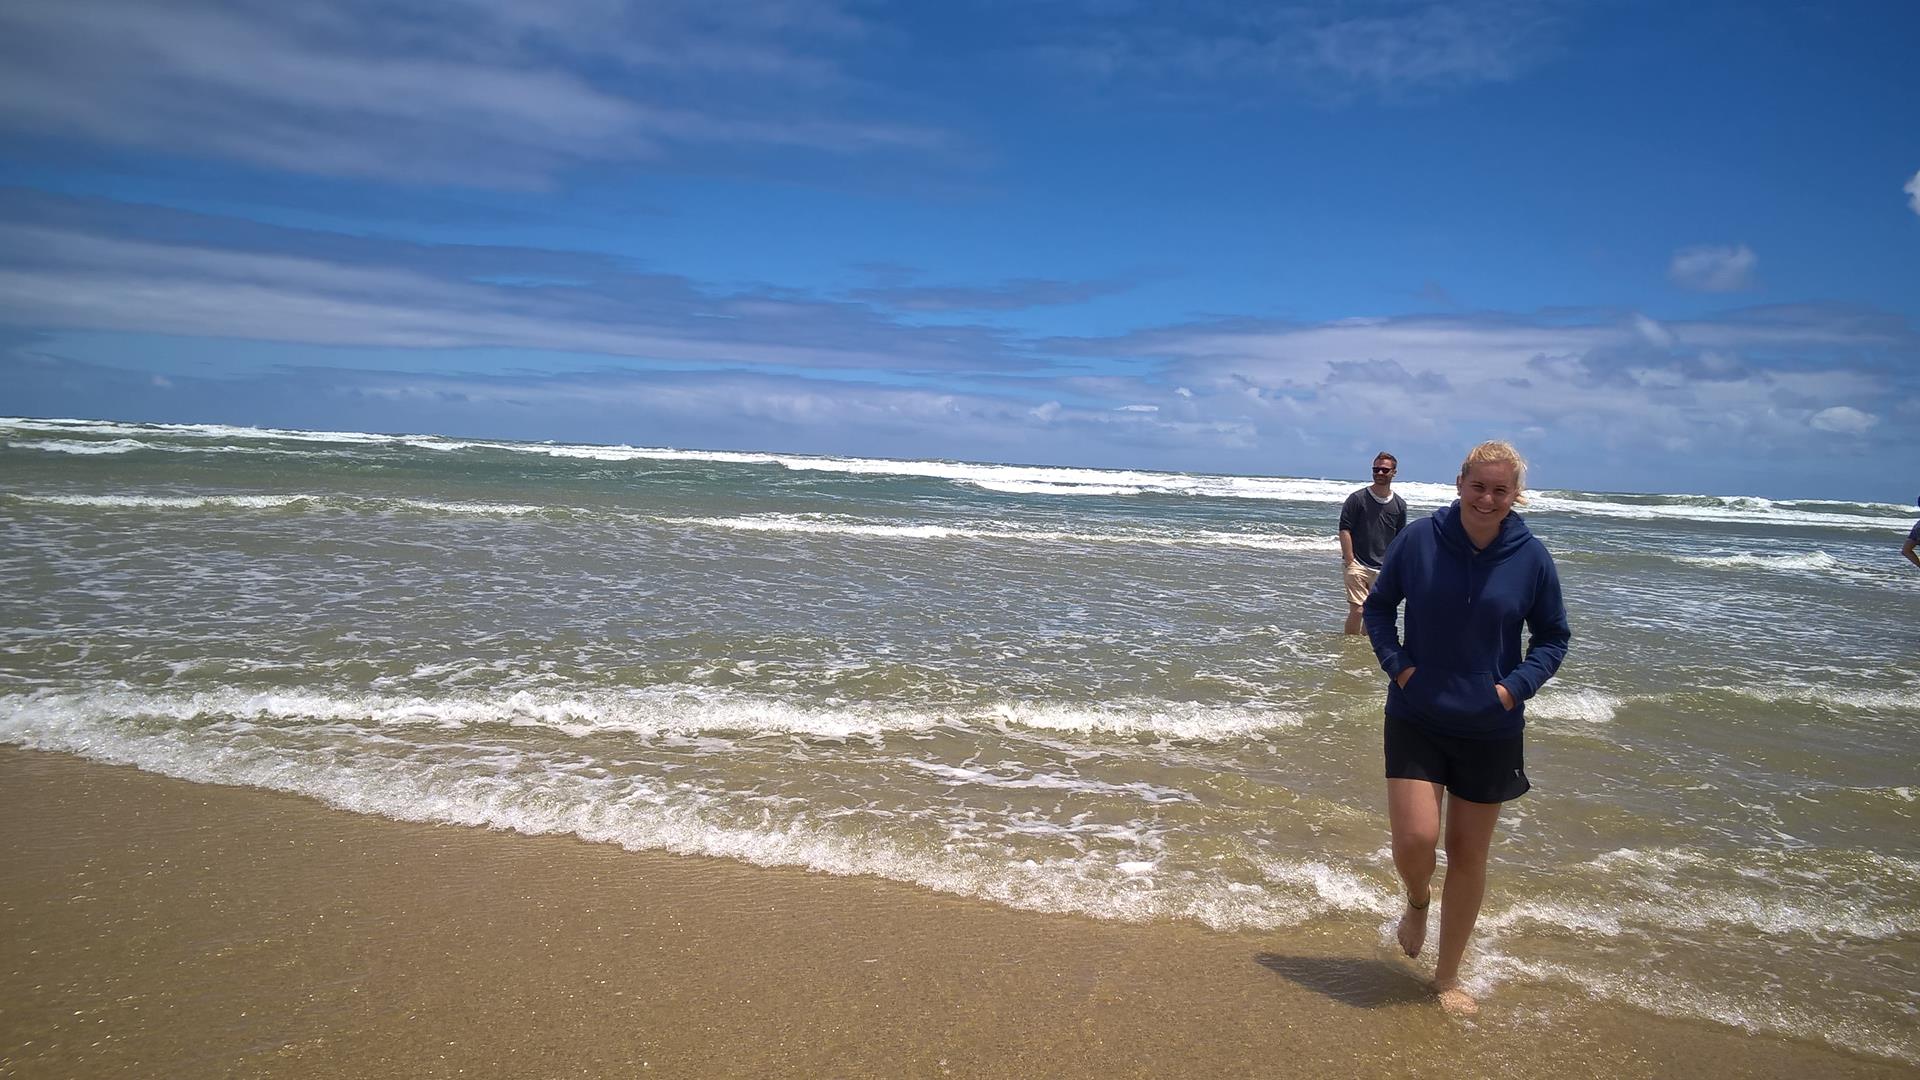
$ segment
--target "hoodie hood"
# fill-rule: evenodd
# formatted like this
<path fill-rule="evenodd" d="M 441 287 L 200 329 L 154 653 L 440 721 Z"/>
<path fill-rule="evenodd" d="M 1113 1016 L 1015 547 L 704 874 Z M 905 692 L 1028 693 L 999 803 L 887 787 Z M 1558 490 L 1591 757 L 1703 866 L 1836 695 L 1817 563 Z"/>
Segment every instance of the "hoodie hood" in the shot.
<path fill-rule="evenodd" d="M 1479 559 L 1488 565 L 1502 562 L 1527 546 L 1533 535 L 1520 513 L 1510 511 L 1503 520 L 1499 531 L 1491 543 L 1484 549 L 1479 550 Z M 1463 524 L 1460 501 L 1456 499 L 1453 503 L 1433 513 L 1440 543 L 1461 556 L 1473 556 L 1476 550 L 1467 535 Z"/>

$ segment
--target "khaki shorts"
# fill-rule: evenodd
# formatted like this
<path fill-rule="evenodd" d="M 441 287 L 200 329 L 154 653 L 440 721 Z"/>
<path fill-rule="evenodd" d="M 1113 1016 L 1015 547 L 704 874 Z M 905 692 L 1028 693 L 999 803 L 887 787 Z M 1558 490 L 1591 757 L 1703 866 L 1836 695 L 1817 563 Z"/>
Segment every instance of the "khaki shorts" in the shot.
<path fill-rule="evenodd" d="M 1345 567 L 1344 580 L 1347 598 L 1350 605 L 1357 607 L 1363 604 L 1379 572 L 1375 569 L 1356 562 Z"/>

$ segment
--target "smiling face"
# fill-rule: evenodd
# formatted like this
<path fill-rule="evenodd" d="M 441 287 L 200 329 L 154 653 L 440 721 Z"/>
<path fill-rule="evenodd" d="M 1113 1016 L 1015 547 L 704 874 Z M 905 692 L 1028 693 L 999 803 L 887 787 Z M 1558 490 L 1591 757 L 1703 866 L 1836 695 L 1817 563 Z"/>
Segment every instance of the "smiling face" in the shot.
<path fill-rule="evenodd" d="M 1471 466 L 1457 481 L 1457 489 L 1461 503 L 1463 522 L 1470 532 L 1491 536 L 1511 510 L 1521 491 L 1514 464 L 1505 462 L 1482 462 Z"/>

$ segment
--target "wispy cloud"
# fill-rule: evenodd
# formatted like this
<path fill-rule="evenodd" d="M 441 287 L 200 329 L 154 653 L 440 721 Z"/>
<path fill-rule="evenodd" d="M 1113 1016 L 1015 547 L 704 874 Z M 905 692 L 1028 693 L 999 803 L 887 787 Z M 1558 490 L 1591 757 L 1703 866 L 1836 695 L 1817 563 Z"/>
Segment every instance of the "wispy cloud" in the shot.
<path fill-rule="evenodd" d="M 559 370 L 544 373 L 398 372 L 351 367 L 279 367 L 228 378 L 175 375 L 163 379 L 110 365 L 46 356 L 27 344 L 0 350 L 0 376 L 10 388 L 8 408 L 36 415 L 71 415 L 73 386 L 85 385 L 91 414 L 131 418 L 188 418 L 221 422 L 486 436 L 869 455 L 1118 465 L 1145 455 L 1165 465 L 1251 448 L 1259 433 L 1245 422 L 1163 420 L 1146 411 L 1116 411 L 991 393 L 892 386 L 791 374 L 738 371 Z"/>
<path fill-rule="evenodd" d="M 981 312 L 1022 310 L 1039 307 L 1071 305 L 1126 291 L 1131 285 L 1116 281 L 1070 281 L 1036 278 L 1019 278 L 984 286 L 948 285 L 896 285 L 852 290 L 848 295 L 854 299 L 902 311 L 930 312 L 971 311 Z"/>
<path fill-rule="evenodd" d="M 1675 284 L 1687 289 L 1706 292 L 1732 292 L 1749 290 L 1754 287 L 1754 271 L 1758 260 L 1756 255 L 1747 245 L 1734 246 L 1695 246 L 1675 251 L 1669 266 L 1668 275 Z"/>
<path fill-rule="evenodd" d="M 0 9 L 0 124 L 12 131 L 219 158 L 295 172 L 456 185 L 536 187 L 580 163 L 659 160 L 702 150 L 804 149 L 833 154 L 936 151 L 949 137 L 923 126 L 862 118 L 844 105 L 851 84 L 831 59 L 833 47 L 865 31 L 859 18 L 832 4 L 732 4 L 584 2 L 530 5 L 488 0 L 370 2 L 350 0 L 291 5 L 252 0 L 188 0 L 158 6 L 130 0 L 91 0 L 84 4 L 7 4 Z"/>
<path fill-rule="evenodd" d="M 1381 88 L 1509 80 L 1542 59 L 1558 23 L 1556 10 L 1547 4 L 1505 3 L 1449 3 L 1385 9 L 1311 26 L 1304 34 L 1311 45 L 1309 70 L 1322 69 L 1361 84 Z"/>
<path fill-rule="evenodd" d="M 1815 413 L 1810 419 L 1811 426 L 1822 431 L 1845 434 L 1862 434 L 1879 422 L 1879 417 L 1848 406 L 1834 406 Z"/>
<path fill-rule="evenodd" d="M 1920 214 L 1920 171 L 1916 171 L 1913 177 L 1904 185 L 1903 190 L 1909 197 L 1909 206 L 1916 214 Z"/>
<path fill-rule="evenodd" d="M 1267 442 L 1288 431 L 1305 442 L 1334 445 L 1391 430 L 1404 445 L 1439 450 L 1490 433 L 1531 432 L 1562 468 L 1613 473 L 1586 482 L 1672 486 L 1673 453 L 1686 452 L 1723 470 L 1741 468 L 1743 459 L 1778 462 L 1788 446 L 1809 466 L 1823 460 L 1822 438 L 1878 432 L 1876 416 L 1920 403 L 1920 334 L 1899 317 L 1855 309 L 1807 305 L 1744 309 L 1709 318 L 1658 322 L 1633 312 L 1545 316 L 1495 315 L 1346 320 L 1316 325 L 1237 319 L 1164 328 L 1114 338 L 1051 340 L 1045 347 L 1060 352 L 1157 358 L 1163 363 L 1149 382 L 1158 395 L 1135 394 L 1173 416 L 1233 418 L 1254 424 Z"/>
<path fill-rule="evenodd" d="M 1264 86 L 1268 92 L 1301 92 L 1335 100 L 1362 94 L 1391 98 L 1418 91 L 1513 79 L 1553 57 L 1570 23 L 1566 5 L 1548 0 L 1454 0 L 1445 3 L 1364 0 L 1350 3 L 1261 5 L 1156 3 L 1108 5 L 1055 22 L 1035 17 L 1025 30 L 1036 42 L 1031 51 L 1049 64 L 1086 75 L 1192 94 L 1229 84 Z"/>
<path fill-rule="evenodd" d="M 641 273 L 612 258 L 552 251 L 416 244 L 278 228 L 181 212 L 17 194 L 0 202 L 0 320 L 16 326 L 123 331 L 328 345 L 436 349 L 486 347 L 590 353 L 670 363 L 944 372 L 1027 368 L 1035 362 L 1003 333 L 985 326 L 914 327 L 882 315 L 868 306 L 782 292 L 713 289 L 676 275 Z"/>

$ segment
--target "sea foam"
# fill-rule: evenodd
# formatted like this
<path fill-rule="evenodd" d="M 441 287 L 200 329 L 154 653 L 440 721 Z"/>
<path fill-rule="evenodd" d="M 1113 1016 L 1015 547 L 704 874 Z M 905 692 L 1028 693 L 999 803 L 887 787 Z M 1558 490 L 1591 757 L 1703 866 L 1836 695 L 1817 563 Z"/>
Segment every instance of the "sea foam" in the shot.
<path fill-rule="evenodd" d="M 722 732 L 749 736 L 780 735 L 841 739 L 920 731 L 943 726 L 1009 725 L 1033 730 L 1209 742 L 1256 737 L 1303 723 L 1298 713 L 1264 708 L 1139 701 L 1086 704 L 1005 702 L 979 707 L 892 708 L 872 703 L 812 704 L 700 686 L 659 686 L 633 690 L 519 690 L 494 696 L 434 696 L 291 689 L 257 692 L 235 688 L 180 694 L 119 688 L 69 692 L 46 690 L 0 697 L 0 714 L 17 727 L 135 717 L 182 723 L 224 718 L 263 721 L 309 721 L 454 728 L 493 725 L 547 728 L 575 738 L 611 733 L 650 735 Z"/>
<path fill-rule="evenodd" d="M 1859 1053 L 1920 1065 L 1920 1042 L 1888 1035 L 1888 1031 L 1911 1030 L 1904 1017 L 1889 1016 L 1880 1024 L 1835 1011 L 1831 1012 L 1788 1001 L 1769 986 L 1746 986 L 1734 993 L 1690 983 L 1682 979 L 1653 972 L 1525 960 L 1497 954 L 1474 965 L 1484 976 L 1470 987 L 1484 993 L 1489 983 L 1517 977 L 1533 982 L 1565 984 L 1594 999 L 1616 1002 L 1664 1016 L 1712 1023 L 1761 1034 L 1811 1040 Z"/>
<path fill-rule="evenodd" d="M 1724 688 L 1724 692 L 1769 703 L 1792 702 L 1833 708 L 1920 715 L 1920 689 L 1897 687 L 1858 689 L 1839 689 L 1813 685 L 1768 685 L 1747 683 Z"/>
<path fill-rule="evenodd" d="M 623 691 L 540 692 L 521 690 L 492 697 L 424 696 L 291 690 L 260 692 L 231 689 L 178 694 L 101 689 L 78 693 L 43 692 L 0 699 L 0 711 L 18 727 L 130 717 L 185 723 L 224 718 L 263 721 L 353 722 L 378 726 L 434 726 L 453 729 L 490 725 L 546 728 L 575 738 L 610 733 L 650 735 L 726 732 L 749 735 L 799 735 L 838 739 L 923 729 L 947 721 L 927 713 L 865 706 L 845 709 L 808 707 L 776 699 L 687 687 Z"/>
<path fill-rule="evenodd" d="M 512 516 L 570 512 L 567 507 L 485 502 L 460 502 L 390 498 L 371 498 L 313 493 L 159 495 L 124 494 L 40 494 L 4 493 L 5 497 L 29 504 L 120 510 L 155 510 L 166 511 L 203 509 L 236 510 L 327 509 L 359 512 L 408 511 L 478 515 L 501 515 Z"/>
<path fill-rule="evenodd" d="M 113 509 L 162 510 L 193 509 L 277 509 L 318 500 L 318 496 L 294 494 L 157 496 L 133 495 L 34 495 L 12 494 L 13 499 L 32 504 Z"/>
<path fill-rule="evenodd" d="M 122 439 L 106 441 L 64 440 L 8 440 L 8 448 L 29 449 L 77 455 L 96 455 L 121 454 L 142 450 L 165 449 L 156 445 L 133 439 Z"/>
<path fill-rule="evenodd" d="M 1526 704 L 1529 716 L 1542 719 L 1563 720 L 1594 724 L 1613 721 L 1623 702 L 1618 697 L 1601 691 L 1589 689 L 1563 689 L 1550 686 Z"/>
<path fill-rule="evenodd" d="M 841 829 L 806 816 L 779 818 L 739 802 L 740 795 L 642 777 L 609 775 L 575 761 L 530 762 L 524 751 L 494 751 L 481 758 L 437 763 L 368 743 L 295 749 L 265 745 L 242 722 L 157 729 L 95 709 L 62 708 L 49 698 L 24 709 L 17 698 L 0 701 L 0 741 L 78 754 L 197 782 L 257 787 L 314 797 L 342 810 L 408 820 L 508 829 L 531 835 L 568 834 L 638 850 L 659 850 L 846 875 L 869 874 L 1030 910 L 1077 913 L 1123 921 L 1191 919 L 1219 929 L 1268 929 L 1302 922 L 1335 909 L 1314 882 L 1281 872 L 1261 886 L 1190 872 L 1143 873 L 1158 857 L 1137 847 L 1118 856 L 1104 851 L 1064 858 L 1016 858 L 997 848 L 959 848 L 886 835 L 872 828 Z"/>
<path fill-rule="evenodd" d="M 1036 543 L 1061 542 L 1104 544 L 1146 544 L 1180 547 L 1223 547 L 1273 551 L 1330 552 L 1337 549 L 1336 538 L 1277 534 L 1239 533 L 1203 530 L 1179 530 L 1160 532 L 1136 530 L 1099 532 L 1054 530 L 1017 527 L 989 527 L 923 523 L 901 524 L 822 515 L 765 514 L 720 518 L 665 517 L 656 519 L 666 523 L 749 532 L 853 536 L 908 540 L 942 540 L 947 539 L 1002 540 Z"/>
<path fill-rule="evenodd" d="M 1102 795 L 1123 795 L 1151 804 L 1199 801 L 1193 796 L 1180 790 L 1141 782 L 1118 784 L 1051 772 L 996 771 L 985 767 L 955 766 L 941 762 L 916 759 L 898 759 L 900 764 L 935 777 L 944 784 L 957 787 L 996 788 L 1010 790 L 1043 790 Z"/>
<path fill-rule="evenodd" d="M 1849 573 L 1852 569 L 1824 551 L 1815 550 L 1807 553 L 1773 554 L 1744 553 L 1725 555 L 1688 556 L 1679 555 L 1672 556 L 1676 561 L 1697 566 L 1738 571 L 1755 569 L 1783 572 L 1802 572 L 1820 574 Z"/>
<path fill-rule="evenodd" d="M 1277 730 L 1300 727 L 1304 721 L 1298 712 L 1277 709 L 1164 702 L 1140 702 L 1111 705 L 1075 705 L 1048 703 L 1008 702 L 992 707 L 991 714 L 1008 724 L 1035 730 L 1211 742 L 1261 737 Z"/>

